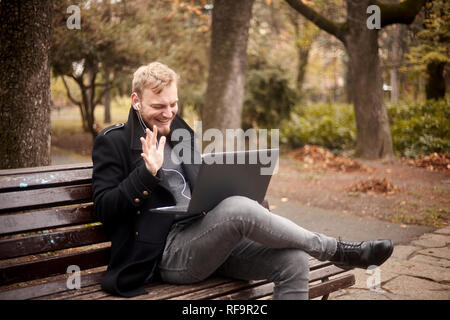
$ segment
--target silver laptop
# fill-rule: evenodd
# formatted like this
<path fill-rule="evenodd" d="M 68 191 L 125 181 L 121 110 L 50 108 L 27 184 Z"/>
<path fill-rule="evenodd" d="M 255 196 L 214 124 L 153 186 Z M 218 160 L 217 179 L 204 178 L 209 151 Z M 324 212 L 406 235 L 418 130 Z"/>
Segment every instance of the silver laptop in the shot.
<path fill-rule="evenodd" d="M 190 202 L 188 206 L 173 206 L 148 209 L 153 213 L 192 214 L 209 211 L 222 201 L 228 197 L 238 195 L 247 197 L 260 203 L 264 200 L 271 177 L 276 169 L 279 155 L 279 149 L 264 149 L 262 150 L 252 150 L 205 154 L 202 157 L 202 163 L 197 178 Z"/>

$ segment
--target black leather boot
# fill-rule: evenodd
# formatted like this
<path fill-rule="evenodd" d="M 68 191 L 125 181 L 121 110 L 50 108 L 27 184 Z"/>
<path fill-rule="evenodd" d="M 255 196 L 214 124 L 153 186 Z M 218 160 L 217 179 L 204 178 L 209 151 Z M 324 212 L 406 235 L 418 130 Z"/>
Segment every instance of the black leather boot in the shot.
<path fill-rule="evenodd" d="M 337 250 L 333 257 L 329 260 L 335 264 L 335 265 L 344 269 L 361 268 L 366 269 L 372 265 L 380 266 L 382 264 L 391 256 L 394 246 L 392 240 L 380 240 L 357 242 L 345 242 L 340 239 L 337 242 Z"/>

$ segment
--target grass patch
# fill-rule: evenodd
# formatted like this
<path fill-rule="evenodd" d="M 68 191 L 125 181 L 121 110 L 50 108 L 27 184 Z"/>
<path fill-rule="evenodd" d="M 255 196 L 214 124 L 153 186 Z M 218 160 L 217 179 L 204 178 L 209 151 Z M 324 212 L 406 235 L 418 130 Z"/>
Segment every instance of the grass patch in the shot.
<path fill-rule="evenodd" d="M 424 222 L 428 225 L 439 226 L 444 226 L 446 222 L 448 223 L 450 219 L 450 210 L 447 208 L 445 208 L 437 206 L 430 206 L 432 207 L 427 207 L 422 209 L 421 212 L 422 213 Z"/>
<path fill-rule="evenodd" d="M 395 211 L 395 213 L 389 220 L 394 223 L 405 224 L 412 224 L 428 226 L 439 228 L 444 227 L 449 225 L 450 216 L 450 212 L 448 209 L 436 206 L 432 206 L 421 209 L 419 216 L 411 215 L 409 211 L 405 208 L 400 208 Z"/>

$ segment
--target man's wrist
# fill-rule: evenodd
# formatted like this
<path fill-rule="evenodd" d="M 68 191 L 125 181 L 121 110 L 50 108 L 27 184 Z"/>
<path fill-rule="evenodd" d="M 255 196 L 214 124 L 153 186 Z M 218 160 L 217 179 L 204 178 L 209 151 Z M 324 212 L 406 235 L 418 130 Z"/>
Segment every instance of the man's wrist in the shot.
<path fill-rule="evenodd" d="M 147 171 L 153 176 L 156 176 L 159 169 L 154 168 L 150 168 L 146 167 Z"/>
<path fill-rule="evenodd" d="M 139 167 L 138 166 L 139 172 L 139 176 L 141 179 L 142 184 L 146 186 L 148 188 L 150 188 L 160 182 L 160 176 L 159 178 L 160 173 L 161 172 L 157 171 L 157 175 L 153 175 L 152 173 L 147 166 L 143 165 Z"/>

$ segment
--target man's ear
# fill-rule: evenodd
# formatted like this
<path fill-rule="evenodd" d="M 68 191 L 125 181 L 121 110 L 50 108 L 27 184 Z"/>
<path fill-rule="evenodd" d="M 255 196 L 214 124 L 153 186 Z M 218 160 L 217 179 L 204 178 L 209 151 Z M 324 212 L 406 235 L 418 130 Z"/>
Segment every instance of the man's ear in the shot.
<path fill-rule="evenodd" d="M 138 96 L 136 92 L 133 92 L 131 95 L 131 100 L 133 108 L 137 111 L 139 111 L 140 105 L 140 101 Z"/>

